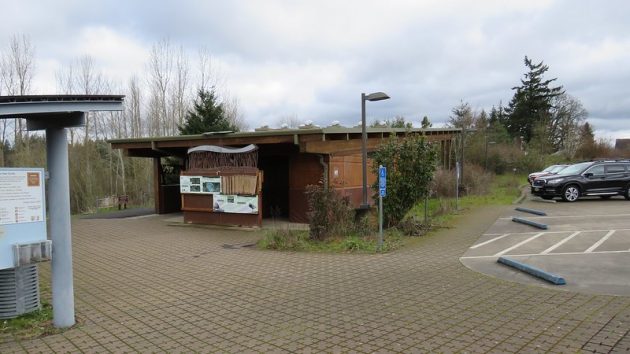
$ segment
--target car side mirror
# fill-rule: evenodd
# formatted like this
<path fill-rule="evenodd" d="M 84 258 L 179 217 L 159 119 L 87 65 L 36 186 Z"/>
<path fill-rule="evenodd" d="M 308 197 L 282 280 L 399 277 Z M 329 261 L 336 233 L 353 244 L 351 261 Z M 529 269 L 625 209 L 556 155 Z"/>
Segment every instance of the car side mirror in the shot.
<path fill-rule="evenodd" d="M 593 175 L 593 173 L 587 172 L 589 173 L 585 173 L 584 176 L 586 178 L 591 178 Z"/>

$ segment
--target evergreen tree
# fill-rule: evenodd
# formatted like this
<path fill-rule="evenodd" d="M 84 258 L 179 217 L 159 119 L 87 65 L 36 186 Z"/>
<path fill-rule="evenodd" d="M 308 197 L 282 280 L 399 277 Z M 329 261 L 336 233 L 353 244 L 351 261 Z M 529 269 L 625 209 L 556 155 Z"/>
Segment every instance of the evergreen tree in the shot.
<path fill-rule="evenodd" d="M 424 129 L 431 128 L 432 126 L 432 124 L 427 116 L 424 116 L 421 123 L 421 127 Z"/>
<path fill-rule="evenodd" d="M 452 109 L 452 114 L 449 118 L 448 124 L 450 127 L 466 129 L 467 130 L 473 127 L 475 118 L 472 109 L 468 103 L 461 101 L 460 104 Z"/>
<path fill-rule="evenodd" d="M 214 89 L 213 87 L 209 90 L 201 89 L 198 92 L 198 96 L 194 104 L 193 110 L 189 110 L 186 117 L 186 121 L 184 125 L 178 127 L 181 135 L 186 135 L 201 134 L 206 132 L 221 131 L 238 131 L 238 128 L 229 121 L 226 115 L 226 111 L 222 102 L 220 102 Z"/>
<path fill-rule="evenodd" d="M 562 86 L 552 87 L 551 84 L 556 78 L 546 80 L 542 77 L 549 68 L 541 62 L 535 65 L 526 55 L 524 62 L 529 71 L 524 75 L 524 79 L 521 79 L 521 86 L 514 87 L 515 93 L 506 110 L 507 116 L 504 123 L 509 133 L 514 137 L 523 136 L 528 143 L 533 136 L 534 126 L 548 124 L 551 118 L 551 114 L 552 102 L 555 97 L 564 93 Z"/>
<path fill-rule="evenodd" d="M 397 116 L 390 122 L 391 121 L 386 121 L 386 125 L 390 126 L 392 128 L 404 128 L 411 129 L 413 126 L 411 122 L 406 122 L 406 121 L 405 117 L 401 116 Z"/>

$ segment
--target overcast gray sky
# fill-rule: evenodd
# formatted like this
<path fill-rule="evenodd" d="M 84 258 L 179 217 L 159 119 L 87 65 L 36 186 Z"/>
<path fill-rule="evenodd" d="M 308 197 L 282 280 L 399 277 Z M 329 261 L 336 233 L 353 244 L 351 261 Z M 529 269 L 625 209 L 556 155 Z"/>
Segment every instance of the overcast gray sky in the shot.
<path fill-rule="evenodd" d="M 13 33 L 28 34 L 36 48 L 37 71 L 34 82 L 35 93 L 56 92 L 55 74 L 61 66 L 82 55 L 90 54 L 103 73 L 123 87 L 131 74 L 144 75 L 150 46 L 167 37 L 173 44 L 182 45 L 194 55 L 199 48 L 207 47 L 223 77 L 228 90 L 240 100 L 241 108 L 250 127 L 276 123 L 279 117 L 290 115 L 322 125 L 338 120 L 347 125 L 353 125 L 360 120 L 360 92 L 386 91 L 393 99 L 368 104 L 368 120 L 381 119 L 402 115 L 418 124 L 425 114 L 436 124 L 445 123 L 453 107 L 463 100 L 478 110 L 509 101 L 525 70 L 523 59 L 525 55 L 549 65 L 548 78 L 557 77 L 568 93 L 582 101 L 600 138 L 630 137 L 630 1 L 624 1 L 335 1 L 322 0 L 314 1 L 128 1 L 3 1 L 3 14 L 0 23 L 0 48 L 4 49 Z"/>

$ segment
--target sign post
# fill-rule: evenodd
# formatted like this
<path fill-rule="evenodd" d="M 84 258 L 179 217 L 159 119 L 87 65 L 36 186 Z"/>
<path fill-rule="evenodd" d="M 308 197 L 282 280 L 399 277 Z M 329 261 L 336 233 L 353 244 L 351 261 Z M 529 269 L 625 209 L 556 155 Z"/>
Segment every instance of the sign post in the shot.
<path fill-rule="evenodd" d="M 460 174 L 460 162 L 456 162 L 456 211 L 460 210 L 459 209 L 459 192 Z"/>
<path fill-rule="evenodd" d="M 387 171 L 386 167 L 380 165 L 379 168 L 379 234 L 377 250 L 382 250 L 383 240 L 383 199 L 386 195 L 386 183 Z"/>

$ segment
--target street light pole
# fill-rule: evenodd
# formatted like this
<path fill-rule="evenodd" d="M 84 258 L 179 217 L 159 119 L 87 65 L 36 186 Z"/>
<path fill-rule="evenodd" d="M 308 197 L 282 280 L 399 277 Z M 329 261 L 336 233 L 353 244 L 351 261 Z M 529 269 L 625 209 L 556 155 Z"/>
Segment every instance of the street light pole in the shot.
<path fill-rule="evenodd" d="M 362 200 L 361 209 L 368 209 L 369 207 L 367 200 L 367 146 L 366 111 L 366 97 L 365 93 L 361 93 L 361 111 L 362 133 L 362 182 L 363 186 L 362 193 Z"/>
<path fill-rule="evenodd" d="M 361 114 L 362 136 L 362 177 L 363 181 L 362 196 L 362 203 L 360 208 L 365 210 L 369 209 L 368 199 L 367 176 L 367 139 L 366 116 L 366 101 L 376 101 L 385 100 L 391 98 L 383 92 L 376 92 L 367 95 L 364 93 L 361 94 Z"/>

